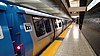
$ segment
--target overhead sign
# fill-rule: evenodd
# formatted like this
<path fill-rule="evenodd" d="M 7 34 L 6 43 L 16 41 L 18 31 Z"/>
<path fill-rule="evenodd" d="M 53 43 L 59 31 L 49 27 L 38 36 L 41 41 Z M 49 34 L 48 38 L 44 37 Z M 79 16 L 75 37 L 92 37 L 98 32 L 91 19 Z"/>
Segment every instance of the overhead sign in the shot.
<path fill-rule="evenodd" d="M 93 0 L 87 7 L 87 11 L 88 11 L 92 8 L 97 4 L 100 2 L 100 0 Z"/>
<path fill-rule="evenodd" d="M 32 31 L 32 27 L 31 23 L 24 23 L 24 26 L 25 32 L 29 32 Z"/>
<path fill-rule="evenodd" d="M 3 39 L 4 38 L 1 26 L 0 27 L 0 39 Z"/>

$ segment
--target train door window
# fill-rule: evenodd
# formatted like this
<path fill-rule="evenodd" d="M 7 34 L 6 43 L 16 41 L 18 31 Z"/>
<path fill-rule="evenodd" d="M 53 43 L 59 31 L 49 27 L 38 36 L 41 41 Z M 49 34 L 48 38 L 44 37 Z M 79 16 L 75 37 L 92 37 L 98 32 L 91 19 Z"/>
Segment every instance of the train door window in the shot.
<path fill-rule="evenodd" d="M 67 20 L 65 20 L 64 23 L 65 26 L 67 24 Z"/>
<path fill-rule="evenodd" d="M 56 22 L 55 23 L 55 28 L 58 28 L 58 26 Z"/>
<path fill-rule="evenodd" d="M 39 37 L 45 34 L 45 27 L 43 21 L 43 19 L 39 18 L 41 19 L 37 19 L 37 17 L 34 17 L 33 21 L 34 21 L 35 32 L 36 32 L 37 37 Z"/>
<path fill-rule="evenodd" d="M 55 24 L 54 22 L 55 29 L 56 28 L 58 28 L 57 21 L 56 20 L 58 19 L 54 19 Z"/>
<path fill-rule="evenodd" d="M 46 30 L 47 33 L 51 32 L 51 28 L 50 21 L 49 19 L 44 18 L 44 22 Z"/>
<path fill-rule="evenodd" d="M 59 24 L 59 27 L 61 27 L 61 21 Z"/>

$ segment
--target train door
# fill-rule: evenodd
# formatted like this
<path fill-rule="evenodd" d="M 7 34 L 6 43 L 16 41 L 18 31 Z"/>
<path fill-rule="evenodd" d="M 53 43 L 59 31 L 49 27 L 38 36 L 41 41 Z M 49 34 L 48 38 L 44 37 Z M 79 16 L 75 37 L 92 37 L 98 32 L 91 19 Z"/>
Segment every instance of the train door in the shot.
<path fill-rule="evenodd" d="M 61 33 L 63 29 L 62 25 L 62 21 L 59 19 L 53 19 L 54 30 L 55 34 L 55 38 Z"/>
<path fill-rule="evenodd" d="M 57 28 L 57 24 L 55 24 L 56 20 L 57 19 L 51 19 L 53 29 L 54 33 L 53 40 L 55 39 L 55 28 Z"/>
<path fill-rule="evenodd" d="M 7 7 L 4 3 L 0 2 L 0 56 L 14 56 L 14 50 L 11 38 L 8 26 L 7 21 L 6 15 L 6 11 Z M 3 5 L 2 6 L 2 4 L 3 4 Z M 4 7 L 4 5 L 5 5 L 5 6 Z"/>
<path fill-rule="evenodd" d="M 51 20 L 50 18 L 44 18 L 44 23 L 46 31 L 46 32 L 48 35 L 48 37 L 50 37 L 52 43 L 53 40 L 54 32 Z"/>

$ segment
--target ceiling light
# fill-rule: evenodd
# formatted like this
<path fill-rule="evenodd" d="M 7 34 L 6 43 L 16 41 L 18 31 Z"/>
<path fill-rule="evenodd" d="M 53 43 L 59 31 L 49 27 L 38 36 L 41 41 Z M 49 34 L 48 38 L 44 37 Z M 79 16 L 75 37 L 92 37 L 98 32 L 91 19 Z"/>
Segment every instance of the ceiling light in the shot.
<path fill-rule="evenodd" d="M 68 0 L 71 1 L 75 1 L 73 0 Z"/>
<path fill-rule="evenodd" d="M 78 18 L 80 16 L 70 16 L 73 18 Z"/>

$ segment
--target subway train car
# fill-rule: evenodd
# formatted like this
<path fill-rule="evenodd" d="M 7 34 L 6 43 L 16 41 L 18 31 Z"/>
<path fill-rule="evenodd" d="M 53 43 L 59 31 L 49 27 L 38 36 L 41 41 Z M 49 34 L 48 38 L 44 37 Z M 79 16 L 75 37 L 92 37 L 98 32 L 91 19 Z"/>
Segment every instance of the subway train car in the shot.
<path fill-rule="evenodd" d="M 2 55 L 3 56 L 35 56 L 39 54 L 43 49 L 45 49 L 46 46 L 48 46 L 48 44 L 52 42 L 56 37 L 57 39 L 58 34 L 59 36 L 61 32 L 65 30 L 64 29 L 68 27 L 68 25 L 72 23 L 73 22 L 68 22 L 68 20 L 58 17 L 44 13 L 34 10 L 33 10 L 19 6 L 8 4 L 7 5 L 5 4 L 7 6 L 4 6 L 0 5 L 0 10 L 1 14 L 0 15 L 0 35 L 1 33 L 0 38 L 0 56 Z M 4 21 L 4 22 L 1 21 L 5 20 Z M 3 2 L 0 3 L 1 4 Z"/>
<path fill-rule="evenodd" d="M 4 3 L 0 2 L 0 56 L 14 56 L 14 50 L 11 38 L 8 26 L 7 21 L 6 13 L 7 7 L 8 6 Z"/>

